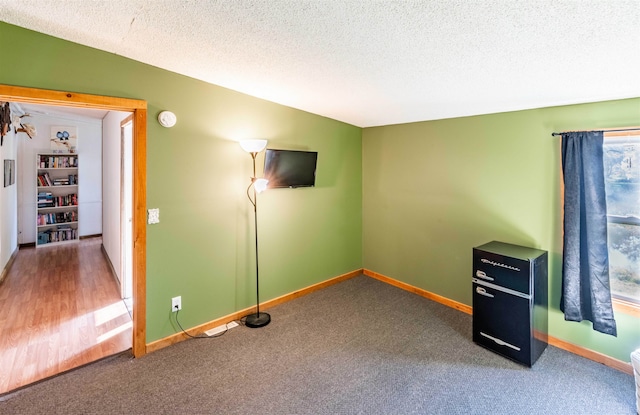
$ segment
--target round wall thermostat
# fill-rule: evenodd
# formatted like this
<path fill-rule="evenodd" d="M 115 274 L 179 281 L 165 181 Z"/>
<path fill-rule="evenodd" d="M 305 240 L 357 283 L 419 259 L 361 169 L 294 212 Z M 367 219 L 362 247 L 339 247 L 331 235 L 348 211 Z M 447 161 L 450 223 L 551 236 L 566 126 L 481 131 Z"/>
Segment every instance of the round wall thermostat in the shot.
<path fill-rule="evenodd" d="M 175 115 L 175 114 L 170 111 L 163 111 L 159 113 L 158 118 L 158 122 L 164 127 L 168 128 L 173 127 L 176 123 L 177 119 Z"/>

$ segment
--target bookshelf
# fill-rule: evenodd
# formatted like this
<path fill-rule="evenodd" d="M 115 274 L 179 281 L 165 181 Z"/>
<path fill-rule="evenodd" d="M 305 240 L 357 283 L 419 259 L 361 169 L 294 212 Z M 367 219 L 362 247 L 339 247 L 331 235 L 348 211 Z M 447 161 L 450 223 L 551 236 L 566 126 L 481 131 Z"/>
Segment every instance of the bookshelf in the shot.
<path fill-rule="evenodd" d="M 39 153 L 36 157 L 36 240 L 36 247 L 43 247 L 77 242 L 79 240 L 78 229 L 78 155 L 69 153 Z"/>

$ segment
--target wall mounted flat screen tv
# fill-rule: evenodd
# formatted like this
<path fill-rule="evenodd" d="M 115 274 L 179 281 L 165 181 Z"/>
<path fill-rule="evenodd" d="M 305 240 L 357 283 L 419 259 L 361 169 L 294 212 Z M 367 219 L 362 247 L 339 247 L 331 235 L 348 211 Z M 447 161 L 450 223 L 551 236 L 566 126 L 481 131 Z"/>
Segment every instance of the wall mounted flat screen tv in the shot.
<path fill-rule="evenodd" d="M 268 188 L 286 188 L 309 187 L 315 186 L 315 178 L 317 159 L 317 152 L 309 151 L 279 150 L 275 149 L 266 149 L 264 172 L 264 177 L 269 180 Z"/>

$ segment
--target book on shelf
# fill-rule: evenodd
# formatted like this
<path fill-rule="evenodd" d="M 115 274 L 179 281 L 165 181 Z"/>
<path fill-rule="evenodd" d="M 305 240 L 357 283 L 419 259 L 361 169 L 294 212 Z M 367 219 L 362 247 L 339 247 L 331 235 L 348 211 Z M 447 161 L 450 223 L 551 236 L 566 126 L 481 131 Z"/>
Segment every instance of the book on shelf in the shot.
<path fill-rule="evenodd" d="M 76 206 L 78 204 L 77 201 L 77 195 L 75 194 L 67 194 L 69 195 L 61 196 L 57 196 L 53 198 L 56 207 L 72 206 Z"/>
<path fill-rule="evenodd" d="M 52 194 L 49 192 L 39 192 L 38 195 L 37 200 L 37 204 L 38 208 L 54 207 L 55 206 Z"/>
<path fill-rule="evenodd" d="M 64 156 L 39 155 L 37 160 L 39 168 L 74 168 L 78 167 L 78 159 L 76 155 Z"/>
<path fill-rule="evenodd" d="M 78 206 L 78 201 L 77 195 L 76 193 L 60 196 L 54 196 L 49 192 L 39 192 L 37 200 L 38 208 L 49 207 L 57 207 Z"/>
<path fill-rule="evenodd" d="M 47 243 L 49 243 L 50 236 L 50 232 L 45 231 L 43 232 L 38 232 L 37 242 L 39 246 Z"/>
<path fill-rule="evenodd" d="M 53 180 L 53 185 L 56 186 L 65 185 L 69 185 L 70 183 L 69 179 L 67 178 L 56 178 L 54 179 Z"/>
<path fill-rule="evenodd" d="M 37 241 L 37 245 L 42 245 L 55 242 L 74 240 L 78 239 L 77 229 L 72 228 L 70 227 L 61 227 L 56 230 L 50 229 L 43 231 L 38 232 Z"/>
<path fill-rule="evenodd" d="M 73 222 L 77 222 L 77 211 L 66 211 L 68 212 L 46 213 L 41 213 L 37 215 L 37 225 L 42 226 L 62 224 Z"/>
<path fill-rule="evenodd" d="M 52 180 L 47 172 L 41 174 L 39 174 L 37 178 L 37 186 L 52 186 L 53 184 Z"/>

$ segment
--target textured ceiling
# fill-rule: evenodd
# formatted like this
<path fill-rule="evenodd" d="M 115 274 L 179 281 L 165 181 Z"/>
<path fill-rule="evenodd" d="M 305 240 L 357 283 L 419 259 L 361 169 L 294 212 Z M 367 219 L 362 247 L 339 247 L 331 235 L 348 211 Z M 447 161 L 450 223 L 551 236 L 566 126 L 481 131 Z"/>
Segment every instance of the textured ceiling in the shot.
<path fill-rule="evenodd" d="M 640 96 L 640 0 L 428 0 L 418 1 L 356 0 L 146 0 L 0 0 L 0 20 L 103 50 L 258 97 L 364 127 Z"/>

